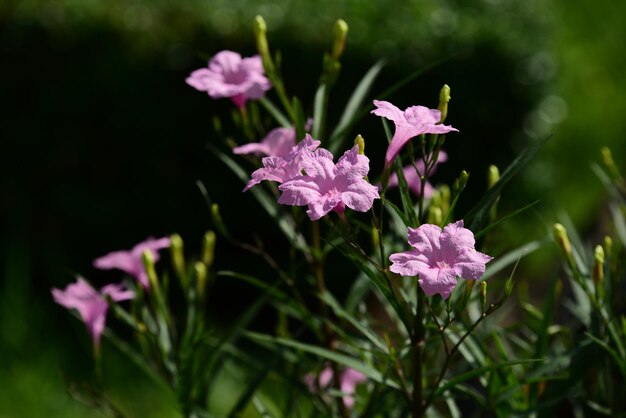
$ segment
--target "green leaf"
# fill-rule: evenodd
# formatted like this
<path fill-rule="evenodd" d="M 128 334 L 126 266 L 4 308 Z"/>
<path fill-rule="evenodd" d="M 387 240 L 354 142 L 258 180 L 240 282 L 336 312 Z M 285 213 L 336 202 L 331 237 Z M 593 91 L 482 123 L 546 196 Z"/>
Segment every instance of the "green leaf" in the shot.
<path fill-rule="evenodd" d="M 326 114 L 326 106 L 328 87 L 324 82 L 318 88 L 315 95 L 314 99 L 313 120 L 313 125 L 311 134 L 313 138 L 317 139 L 321 139 L 322 130 L 325 122 Z"/>
<path fill-rule="evenodd" d="M 517 210 L 510 214 L 500 218 L 484 228 L 474 235 L 476 240 L 477 239 L 484 235 L 489 231 L 500 224 L 507 221 L 512 218 L 518 215 L 540 202 L 539 200 L 531 203 Z"/>
<path fill-rule="evenodd" d="M 404 225 L 408 227 L 412 225 L 408 218 L 403 211 L 390 201 L 386 199 L 385 199 L 384 203 L 386 207 L 388 205 L 398 216 L 404 224 Z"/>
<path fill-rule="evenodd" d="M 496 183 L 470 211 L 464 217 L 469 223 L 471 230 L 479 230 L 488 217 L 490 209 L 500 195 L 505 185 L 523 168 L 527 165 L 541 148 L 551 137 L 551 135 L 543 139 L 532 143 L 524 149 L 506 169 L 502 174 L 500 178 Z"/>
<path fill-rule="evenodd" d="M 492 262 L 488 263 L 486 270 L 481 279 L 486 279 L 491 277 L 506 267 L 514 263 L 521 258 L 526 256 L 552 241 L 549 237 L 542 240 L 535 240 L 521 246 L 511 251 L 504 255 L 498 257 Z"/>
<path fill-rule="evenodd" d="M 585 331 L 585 335 L 591 339 L 595 343 L 604 349 L 615 361 L 618 366 L 620 371 L 622 375 L 626 377 L 626 363 L 624 359 L 620 356 L 618 352 L 611 347 L 604 341 Z"/>
<path fill-rule="evenodd" d="M 617 235 L 622 243 L 623 246 L 626 247 L 626 223 L 624 217 L 621 212 L 619 206 L 616 204 L 611 204 L 610 208 Z"/>
<path fill-rule="evenodd" d="M 352 125 L 358 120 L 359 116 L 358 110 L 362 105 L 374 82 L 384 65 L 384 61 L 379 61 L 371 67 L 361 80 L 352 94 L 343 112 L 338 124 L 329 137 L 328 148 L 332 153 L 336 153 L 340 148 L 343 142 L 341 138 Z"/>
<path fill-rule="evenodd" d="M 247 332 L 246 336 L 254 341 L 274 344 L 289 347 L 309 353 L 344 366 L 354 369 L 361 372 L 370 379 L 394 389 L 401 390 L 398 383 L 386 377 L 375 368 L 359 360 L 344 354 L 317 346 L 303 343 L 297 341 L 275 337 L 268 335 L 252 332 Z"/>
<path fill-rule="evenodd" d="M 270 197 L 268 193 L 260 187 L 256 186 L 249 190 L 261 205 L 277 224 L 283 233 L 292 244 L 301 251 L 306 254 L 310 253 L 309 248 L 303 236 L 296 231 L 296 226 L 292 217 L 280 208 L 275 199 Z M 247 183 L 249 176 L 245 170 L 231 158 L 209 143 L 208 148 L 212 152 L 230 168 L 233 172 L 243 183 Z"/>
<path fill-rule="evenodd" d="M 436 389 L 434 397 L 441 396 L 445 391 L 453 389 L 457 385 L 476 377 L 484 375 L 488 372 L 501 369 L 502 368 L 511 367 L 517 365 L 543 361 L 542 359 L 525 359 L 523 360 L 518 360 L 485 366 L 474 369 L 464 373 L 448 381 L 443 385 Z"/>
<path fill-rule="evenodd" d="M 350 324 L 359 331 L 373 344 L 381 351 L 386 354 L 388 354 L 387 344 L 370 328 L 366 325 L 362 323 L 356 318 L 347 312 L 340 306 L 338 302 L 331 293 L 326 291 L 319 296 L 319 298 L 330 307 L 338 318 L 346 319 Z"/>
<path fill-rule="evenodd" d="M 293 126 L 292 125 L 287 117 L 267 98 L 263 97 L 258 100 L 258 101 L 282 127 L 288 128 Z"/>

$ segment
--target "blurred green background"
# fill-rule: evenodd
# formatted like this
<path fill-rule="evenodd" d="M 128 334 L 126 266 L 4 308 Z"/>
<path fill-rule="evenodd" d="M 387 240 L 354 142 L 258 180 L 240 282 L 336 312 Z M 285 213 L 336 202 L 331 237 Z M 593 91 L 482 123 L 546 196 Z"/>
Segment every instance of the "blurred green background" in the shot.
<path fill-rule="evenodd" d="M 79 385 L 92 377 L 90 342 L 82 325 L 51 301 L 50 287 L 64 287 L 79 272 L 100 286 L 119 276 L 93 270 L 90 260 L 109 251 L 129 247 L 148 236 L 179 232 L 192 250 L 209 224 L 206 206 L 194 183 L 201 178 L 224 209 L 226 220 L 238 234 L 261 228 L 252 197 L 238 194 L 242 185 L 204 147 L 212 137 L 212 114 L 228 119 L 230 102 L 214 101 L 183 83 L 189 72 L 205 65 L 207 57 L 225 48 L 253 55 L 252 17 L 261 13 L 268 23 L 271 47 L 281 51 L 287 88 L 310 102 L 318 81 L 322 53 L 328 47 L 331 24 L 341 17 L 351 26 L 341 77 L 330 101 L 330 122 L 335 122 L 357 80 L 381 57 L 388 63 L 374 89 L 375 94 L 418 68 L 443 60 L 390 99 L 400 107 L 418 104 L 435 106 L 440 85 L 450 84 L 453 98 L 448 122 L 461 130 L 445 144 L 450 158 L 434 180 L 450 182 L 462 168 L 471 172 L 470 187 L 460 209 L 469 207 L 484 189 L 487 163 L 504 167 L 527 142 L 554 133 L 552 140 L 500 200 L 503 213 L 540 198 L 535 210 L 507 228 L 510 243 L 520 243 L 543 234 L 560 209 L 570 214 L 584 235 L 595 235 L 602 225 L 604 193 L 588 166 L 599 159 L 599 147 L 609 144 L 618 163 L 623 162 L 626 150 L 625 3 L 606 0 L 588 1 L 491 0 L 465 1 L 422 0 L 380 1 L 367 0 L 275 1 L 232 0 L 204 1 L 6 0 L 0 3 L 0 91 L 1 169 L 2 273 L 0 284 L 0 417 L 80 417 L 103 416 L 72 398 L 65 386 Z M 144 376 L 105 342 L 105 385 L 111 398 L 131 417 L 175 417 L 174 397 Z M 380 170 L 385 144 L 378 118 L 367 117 L 355 132 L 365 135 L 373 171 Z M 236 286 L 226 284 L 218 290 L 233 296 L 214 298 L 210 315 L 225 323 L 247 299 Z M 237 266 L 237 256 L 226 248 L 219 253 L 221 267 Z M 546 264 L 538 264 L 523 280 L 541 281 Z"/>

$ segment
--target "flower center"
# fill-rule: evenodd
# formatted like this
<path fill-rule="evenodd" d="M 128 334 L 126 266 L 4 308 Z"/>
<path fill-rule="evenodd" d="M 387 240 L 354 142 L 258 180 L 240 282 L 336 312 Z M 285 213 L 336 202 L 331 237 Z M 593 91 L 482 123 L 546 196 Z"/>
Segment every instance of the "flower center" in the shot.
<path fill-rule="evenodd" d="M 438 268 L 442 269 L 446 269 L 450 268 L 450 265 L 444 261 L 438 261 L 435 263 Z"/>

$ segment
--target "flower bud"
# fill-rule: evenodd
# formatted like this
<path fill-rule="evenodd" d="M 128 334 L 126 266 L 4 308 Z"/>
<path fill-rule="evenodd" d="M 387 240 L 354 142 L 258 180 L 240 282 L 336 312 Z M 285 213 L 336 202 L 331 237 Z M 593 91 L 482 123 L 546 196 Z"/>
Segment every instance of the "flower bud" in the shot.
<path fill-rule="evenodd" d="M 269 57 L 269 49 L 266 35 L 267 29 L 266 23 L 262 16 L 258 15 L 254 18 L 253 29 L 256 40 L 257 46 L 257 50 L 265 63 L 265 57 Z"/>
<path fill-rule="evenodd" d="M 494 165 L 490 165 L 488 169 L 487 183 L 488 189 L 490 189 L 496 184 L 500 177 L 500 175 L 498 167 Z"/>
<path fill-rule="evenodd" d="M 356 138 L 354 142 L 355 145 L 358 145 L 358 154 L 360 155 L 364 155 L 365 144 L 364 139 L 359 133 Z"/>
<path fill-rule="evenodd" d="M 152 254 L 149 250 L 144 250 L 141 257 L 144 268 L 147 275 L 151 290 L 159 286 L 157 277 L 155 269 L 155 265 L 154 258 Z"/>
<path fill-rule="evenodd" d="M 601 151 L 603 162 L 605 166 L 614 180 L 621 181 L 622 177 L 620 172 L 613 159 L 611 150 L 607 147 L 601 147 Z"/>
<path fill-rule="evenodd" d="M 610 236 L 605 236 L 604 241 L 604 252 L 606 256 L 610 258 L 611 256 L 613 244 L 613 242 Z"/>
<path fill-rule="evenodd" d="M 439 97 L 439 104 L 438 109 L 441 113 L 440 123 L 444 122 L 447 116 L 448 110 L 448 104 L 451 99 L 450 92 L 450 87 L 445 83 L 441 89 Z"/>
<path fill-rule="evenodd" d="M 595 247 L 594 256 L 594 264 L 592 276 L 594 284 L 597 288 L 603 280 L 604 276 L 604 269 L 605 255 L 604 250 L 602 246 L 599 245 Z"/>
<path fill-rule="evenodd" d="M 217 203 L 213 203 L 211 206 L 211 215 L 212 221 L 215 227 L 221 234 L 225 236 L 229 236 L 228 230 L 227 230 L 220 213 L 219 207 Z"/>
<path fill-rule="evenodd" d="M 334 60 L 338 60 L 341 56 L 345 48 L 345 44 L 348 32 L 348 24 L 344 20 L 340 19 L 335 22 L 333 29 L 333 38 L 331 52 L 331 56 Z"/>
<path fill-rule="evenodd" d="M 486 314 L 487 302 L 487 282 L 483 280 L 480 284 L 480 297 L 482 305 L 482 310 L 484 316 Z"/>
<path fill-rule="evenodd" d="M 212 231 L 207 231 L 204 236 L 203 240 L 202 255 L 202 261 L 209 269 L 212 265 L 214 260 L 214 253 L 216 241 L 216 234 Z"/>
<path fill-rule="evenodd" d="M 205 295 L 208 274 L 207 273 L 207 266 L 202 262 L 195 262 L 194 265 L 194 274 L 196 278 L 197 294 L 200 299 L 204 298 L 204 293 Z"/>
<path fill-rule="evenodd" d="M 571 260 L 572 254 L 571 244 L 568 236 L 567 231 L 563 225 L 557 222 L 553 227 L 554 236 L 558 244 L 567 257 Z"/>
<path fill-rule="evenodd" d="M 182 283 L 184 288 L 186 288 L 188 284 L 186 281 L 187 279 L 186 274 L 184 254 L 183 247 L 184 249 L 183 241 L 179 234 L 174 234 L 170 236 L 170 251 L 172 264 L 175 271 Z"/>
<path fill-rule="evenodd" d="M 444 184 L 438 187 L 440 199 L 440 206 L 442 210 L 444 216 L 446 216 L 449 210 L 451 201 L 451 192 L 449 186 Z"/>
<path fill-rule="evenodd" d="M 443 221 L 443 213 L 441 208 L 437 206 L 432 206 L 429 208 L 428 219 L 428 223 L 436 225 L 440 225 Z"/>
<path fill-rule="evenodd" d="M 453 187 L 453 191 L 454 195 L 457 195 L 463 191 L 466 186 L 469 177 L 469 173 L 467 171 L 463 170 L 460 175 L 454 183 Z"/>

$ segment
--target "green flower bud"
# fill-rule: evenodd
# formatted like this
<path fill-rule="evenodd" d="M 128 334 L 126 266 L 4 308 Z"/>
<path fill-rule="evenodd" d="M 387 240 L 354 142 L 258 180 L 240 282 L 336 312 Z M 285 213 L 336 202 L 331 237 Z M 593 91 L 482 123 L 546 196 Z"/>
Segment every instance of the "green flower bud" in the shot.
<path fill-rule="evenodd" d="M 186 288 L 188 284 L 187 281 L 184 254 L 184 246 L 182 238 L 178 234 L 174 234 L 170 236 L 170 250 L 172 265 L 184 288 Z"/>
<path fill-rule="evenodd" d="M 440 123 L 444 122 L 447 116 L 448 110 L 448 104 L 451 99 L 450 92 L 450 87 L 445 83 L 440 92 L 439 99 L 439 104 L 438 109 L 441 113 L 441 118 Z"/>
<path fill-rule="evenodd" d="M 613 244 L 613 242 L 610 236 L 605 236 L 604 241 L 604 252 L 606 256 L 610 258 L 611 256 Z"/>
<path fill-rule="evenodd" d="M 354 142 L 355 145 L 358 145 L 358 154 L 360 155 L 364 155 L 365 144 L 364 139 L 359 133 L 356 138 Z"/>
<path fill-rule="evenodd" d="M 214 253 L 216 242 L 216 234 L 212 231 L 207 231 L 204 236 L 203 240 L 202 255 L 202 261 L 206 267 L 211 267 L 214 261 Z"/>
<path fill-rule="evenodd" d="M 496 184 L 500 177 L 500 175 L 498 167 L 494 165 L 490 165 L 488 169 L 488 173 L 487 180 L 488 189 L 490 189 Z"/>
<path fill-rule="evenodd" d="M 345 48 L 345 44 L 348 32 L 348 24 L 344 20 L 340 19 L 335 22 L 333 29 L 333 38 L 331 52 L 331 56 L 334 60 L 338 60 L 341 56 Z"/>
<path fill-rule="evenodd" d="M 208 279 L 207 266 L 202 262 L 194 262 L 194 274 L 196 278 L 197 292 L 200 299 L 204 298 L 204 295 L 206 291 L 207 277 Z"/>
<path fill-rule="evenodd" d="M 262 16 L 258 15 L 254 18 L 253 29 L 257 44 L 257 49 L 261 57 L 269 56 L 269 49 L 266 36 L 267 28 L 266 23 Z"/>
<path fill-rule="evenodd" d="M 487 282 L 483 280 L 480 284 L 480 295 L 482 306 L 482 310 L 484 316 L 486 314 L 487 302 Z"/>
<path fill-rule="evenodd" d="M 595 284 L 596 288 L 600 285 L 604 277 L 604 269 L 605 255 L 604 250 L 602 246 L 599 245 L 595 247 L 594 256 L 594 264 L 592 276 L 594 284 Z"/>
<path fill-rule="evenodd" d="M 558 244 L 569 260 L 572 256 L 571 244 L 568 236 L 567 231 L 563 225 L 557 222 L 553 227 L 554 236 Z"/>
<path fill-rule="evenodd" d="M 454 183 L 453 187 L 454 191 L 454 195 L 457 195 L 463 191 L 466 186 L 469 177 L 469 173 L 464 170 L 463 170 L 460 175 Z"/>

